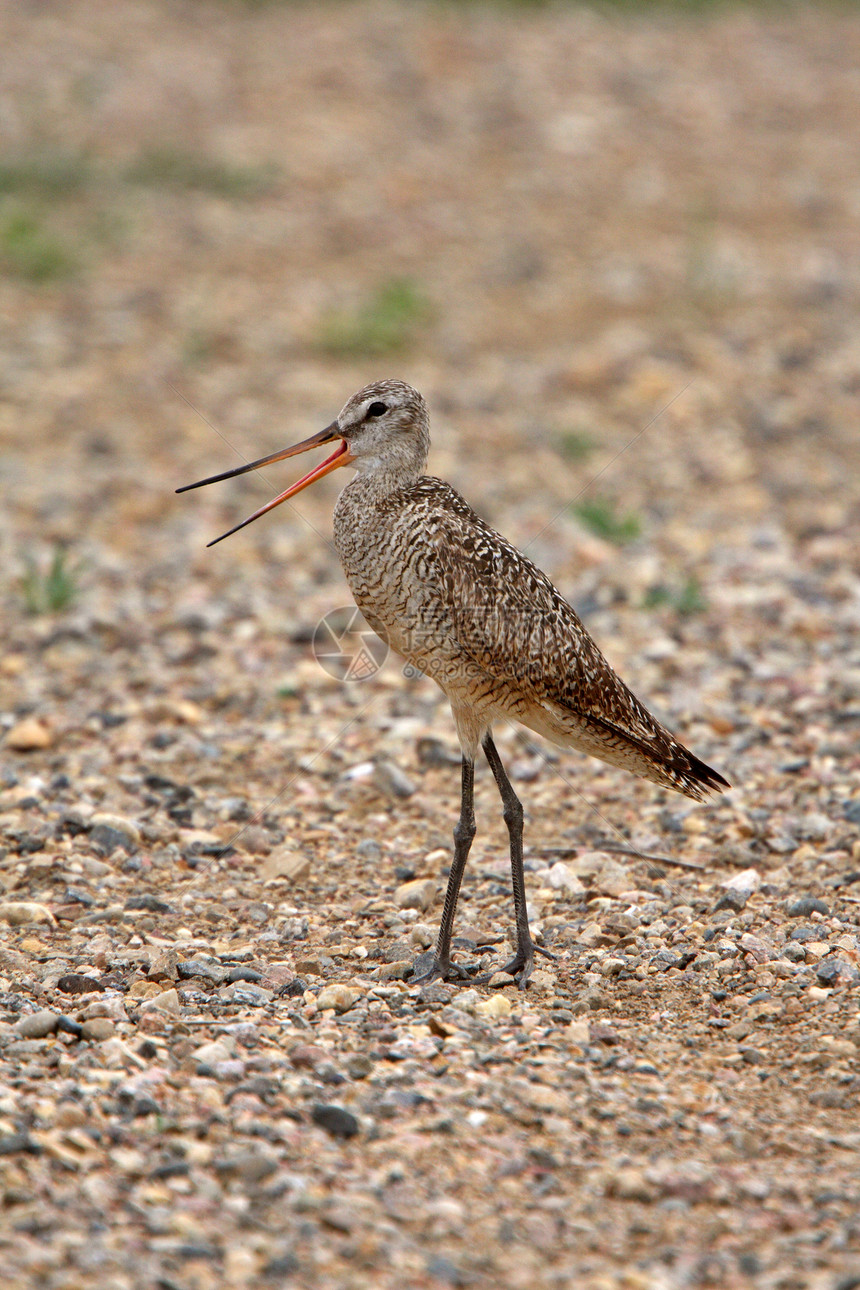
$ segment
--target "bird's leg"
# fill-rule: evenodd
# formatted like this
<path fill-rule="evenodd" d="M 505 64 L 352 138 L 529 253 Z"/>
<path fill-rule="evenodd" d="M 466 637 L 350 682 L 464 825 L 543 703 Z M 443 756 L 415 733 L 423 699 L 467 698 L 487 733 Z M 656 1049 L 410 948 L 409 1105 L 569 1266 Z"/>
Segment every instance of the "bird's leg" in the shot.
<path fill-rule="evenodd" d="M 413 978 L 413 984 L 426 984 L 439 979 L 446 979 L 452 974 L 462 979 L 470 979 L 469 973 L 450 962 L 450 950 L 453 924 L 461 883 L 469 852 L 476 830 L 474 811 L 474 761 L 464 755 L 462 762 L 461 793 L 461 813 L 457 824 L 454 829 L 454 856 L 450 870 L 442 917 L 433 962 L 429 970 Z"/>
<path fill-rule="evenodd" d="M 535 952 L 550 958 L 555 957 L 547 951 L 534 945 L 531 937 L 527 915 L 523 860 L 523 808 L 508 778 L 492 737 L 488 731 L 483 742 L 483 748 L 501 795 L 503 806 L 503 816 L 509 831 L 512 880 L 517 936 L 517 954 L 500 970 L 517 977 L 520 988 L 525 988 L 532 971 Z"/>

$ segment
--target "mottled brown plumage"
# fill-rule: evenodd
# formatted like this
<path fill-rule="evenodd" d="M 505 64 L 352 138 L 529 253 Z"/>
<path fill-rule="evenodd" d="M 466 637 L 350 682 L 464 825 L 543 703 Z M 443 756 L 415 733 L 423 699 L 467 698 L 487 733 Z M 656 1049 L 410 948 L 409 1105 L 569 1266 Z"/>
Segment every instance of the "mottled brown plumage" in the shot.
<path fill-rule="evenodd" d="M 434 678 L 449 697 L 463 753 L 462 814 L 455 833 L 455 853 L 436 953 L 425 980 L 458 971 L 449 960 L 454 909 L 474 829 L 472 778 L 477 749 L 483 746 L 501 792 L 510 833 L 518 950 L 508 967 L 525 985 L 535 953 L 526 918 L 522 855 L 522 808 L 504 772 L 490 732 L 495 720 L 511 718 L 558 744 L 573 747 L 695 799 L 728 786 L 726 780 L 691 753 L 649 713 L 614 672 L 570 605 L 532 562 L 484 522 L 449 484 L 423 474 L 429 447 L 429 416 L 422 395 L 403 382 L 389 380 L 368 385 L 348 401 L 334 423 L 310 441 L 239 470 L 245 470 L 337 438 L 344 442 L 330 459 L 257 515 L 341 463 L 355 465 L 357 475 L 342 491 L 334 513 L 334 538 L 354 599 L 373 629 L 414 666 Z"/>

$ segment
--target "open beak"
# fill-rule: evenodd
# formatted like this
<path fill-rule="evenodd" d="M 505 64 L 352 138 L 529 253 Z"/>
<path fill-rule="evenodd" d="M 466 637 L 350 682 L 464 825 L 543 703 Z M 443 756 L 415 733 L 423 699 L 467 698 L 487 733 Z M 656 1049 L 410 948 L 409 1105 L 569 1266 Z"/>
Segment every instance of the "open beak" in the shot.
<path fill-rule="evenodd" d="M 277 452 L 253 462 L 179 488 L 175 492 L 180 493 L 237 476 L 299 454 L 339 438 L 342 440 L 337 448 L 328 458 L 293 485 L 260 508 L 247 518 L 219 537 L 208 543 L 207 548 L 212 546 L 241 529 L 338 467 L 351 463 L 354 459 L 346 441 L 342 439 L 337 422 L 333 422 L 330 426 L 293 447 Z"/>

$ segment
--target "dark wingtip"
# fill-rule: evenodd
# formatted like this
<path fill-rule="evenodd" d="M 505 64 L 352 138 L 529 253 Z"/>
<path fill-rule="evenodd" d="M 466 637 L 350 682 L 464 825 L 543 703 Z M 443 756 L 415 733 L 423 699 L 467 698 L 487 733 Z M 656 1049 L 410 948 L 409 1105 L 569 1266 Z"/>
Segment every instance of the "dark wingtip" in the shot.
<path fill-rule="evenodd" d="M 721 774 L 693 755 L 688 753 L 688 763 L 685 776 L 691 788 L 712 791 L 721 792 L 732 787 L 729 781 Z"/>

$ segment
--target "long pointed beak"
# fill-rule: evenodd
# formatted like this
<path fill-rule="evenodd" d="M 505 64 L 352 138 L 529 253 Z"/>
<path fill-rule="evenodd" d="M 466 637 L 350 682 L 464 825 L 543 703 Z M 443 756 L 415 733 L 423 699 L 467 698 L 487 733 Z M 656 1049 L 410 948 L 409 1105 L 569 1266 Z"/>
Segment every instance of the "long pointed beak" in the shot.
<path fill-rule="evenodd" d="M 342 440 L 335 452 L 296 483 L 264 505 L 247 518 L 222 535 L 206 545 L 210 547 L 223 540 L 274 508 L 317 480 L 337 468 L 348 464 L 354 460 L 346 442 Z M 333 422 L 330 426 L 295 446 L 277 452 L 253 462 L 204 479 L 177 489 L 179 493 L 231 478 L 294 456 L 341 437 L 337 422 Z"/>

